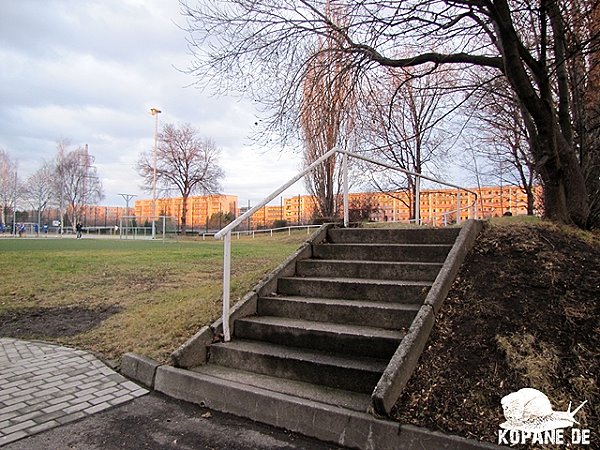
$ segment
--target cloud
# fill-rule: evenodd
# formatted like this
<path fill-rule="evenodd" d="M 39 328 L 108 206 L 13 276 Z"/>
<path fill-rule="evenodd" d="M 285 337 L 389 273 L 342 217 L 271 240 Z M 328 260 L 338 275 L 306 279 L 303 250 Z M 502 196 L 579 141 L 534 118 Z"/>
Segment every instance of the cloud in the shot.
<path fill-rule="evenodd" d="M 24 179 L 56 154 L 56 140 L 67 137 L 75 147 L 87 144 L 107 194 L 103 204 L 116 205 L 124 202 L 118 194 L 123 192 L 149 196 L 139 188 L 142 181 L 135 170 L 139 154 L 153 147 L 154 119 L 149 113 L 150 107 L 158 107 L 164 112 L 159 116 L 160 124 L 189 122 L 223 149 L 221 161 L 226 175 L 223 186 L 226 193 L 257 201 L 296 173 L 299 166 L 298 155 L 283 156 L 276 152 L 266 153 L 261 149 L 251 146 L 248 138 L 256 121 L 256 110 L 250 101 L 237 98 L 215 97 L 189 86 L 195 80 L 176 68 L 186 68 L 190 64 L 184 33 L 177 25 L 183 23 L 177 0 L 105 0 L 98 2 L 76 0 L 4 1 L 0 18 L 0 99 L 0 144 L 19 164 L 20 177 Z"/>

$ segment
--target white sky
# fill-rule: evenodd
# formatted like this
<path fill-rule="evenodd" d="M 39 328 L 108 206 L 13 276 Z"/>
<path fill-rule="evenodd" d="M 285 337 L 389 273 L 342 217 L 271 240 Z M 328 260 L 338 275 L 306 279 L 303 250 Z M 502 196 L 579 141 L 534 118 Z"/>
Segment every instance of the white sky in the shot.
<path fill-rule="evenodd" d="M 67 137 L 75 147 L 88 144 L 106 193 L 104 205 L 125 205 L 120 193 L 138 194 L 140 198 L 149 198 L 150 194 L 144 192 L 135 165 L 140 153 L 153 146 L 154 120 L 149 111 L 152 106 L 162 109 L 158 124 L 188 122 L 198 128 L 203 136 L 212 137 L 222 150 L 221 164 L 224 170 L 223 193 L 239 196 L 240 204 L 255 203 L 293 176 L 300 167 L 300 156 L 264 150 L 252 146 L 248 137 L 256 120 L 254 109 L 250 101 L 224 97 L 216 98 L 189 85 L 194 81 L 192 77 L 177 70 L 187 68 L 190 61 L 185 40 L 185 33 L 176 26 L 183 23 L 177 0 L 3 0 L 0 13 L 0 145 L 18 162 L 20 179 L 24 179 L 56 154 L 56 140 Z M 300 182 L 283 195 L 289 196 L 305 191 Z"/>

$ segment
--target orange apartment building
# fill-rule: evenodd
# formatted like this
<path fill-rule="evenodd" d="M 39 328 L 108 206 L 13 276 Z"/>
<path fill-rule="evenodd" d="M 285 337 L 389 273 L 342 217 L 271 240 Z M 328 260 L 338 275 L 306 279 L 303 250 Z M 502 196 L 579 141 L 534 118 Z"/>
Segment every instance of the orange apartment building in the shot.
<path fill-rule="evenodd" d="M 267 205 L 257 210 L 250 218 L 249 220 L 240 225 L 242 229 L 260 229 L 271 228 L 276 221 L 287 220 L 284 215 L 284 207 L 281 205 Z M 243 214 L 251 208 L 242 206 L 239 210 L 239 215 Z"/>
<path fill-rule="evenodd" d="M 84 206 L 82 210 L 82 220 L 86 227 L 112 227 L 116 225 L 119 225 L 121 217 L 126 216 L 128 213 L 126 207 L 105 206 Z"/>
<path fill-rule="evenodd" d="M 260 209 L 250 218 L 249 229 L 271 228 L 276 220 L 285 220 L 289 225 L 310 224 L 314 220 L 315 202 L 311 195 L 297 195 L 281 199 L 281 205 L 268 205 Z M 478 193 L 478 218 L 501 216 L 509 211 L 514 215 L 527 214 L 527 198 L 520 188 L 512 186 L 491 186 L 469 189 Z M 350 208 L 358 204 L 370 203 L 372 209 L 370 220 L 378 222 L 407 222 L 410 217 L 408 192 L 383 193 L 379 192 L 349 193 Z M 238 197 L 230 195 L 212 195 L 189 197 L 186 221 L 188 229 L 207 230 L 209 221 L 220 213 L 235 217 L 246 212 L 247 207 L 238 208 Z M 150 222 L 152 214 L 152 199 L 135 200 L 135 204 L 127 212 L 125 207 L 103 206 L 85 206 L 82 212 L 82 221 L 86 227 L 113 227 L 119 224 L 122 217 L 135 216 L 138 226 L 143 226 L 146 221 Z M 429 190 L 421 190 L 420 207 L 423 224 L 444 225 L 444 214 L 448 223 L 454 221 L 457 202 L 457 189 L 443 189 Z M 182 197 L 157 199 L 156 214 L 168 216 L 179 224 L 182 208 Z M 466 207 L 473 204 L 474 196 L 461 190 L 461 220 L 469 219 L 471 213 Z M 48 208 L 44 213 L 43 221 L 58 219 L 58 210 Z M 537 187 L 536 197 L 541 199 L 541 188 Z M 244 223 L 239 228 L 247 230 L 248 224 Z M 220 223 L 215 223 L 210 228 L 218 228 Z"/>
<path fill-rule="evenodd" d="M 527 195 L 519 188 L 514 186 L 496 187 L 471 188 L 470 190 L 477 193 L 477 209 L 479 218 L 486 218 L 503 215 L 509 212 L 514 215 L 522 215 L 527 214 Z M 422 190 L 420 197 L 420 214 L 423 222 L 432 225 L 439 225 L 456 220 L 455 212 L 459 201 L 456 189 L 437 189 L 435 190 Z M 373 221 L 408 221 L 410 217 L 408 195 L 405 191 L 391 195 L 383 194 L 374 194 L 378 211 L 374 214 Z M 461 221 L 472 217 L 472 211 L 470 207 L 474 204 L 476 198 L 473 194 L 460 190 Z"/>
<path fill-rule="evenodd" d="M 126 207 L 85 205 L 81 209 L 81 215 L 80 219 L 85 227 L 93 227 L 97 228 L 104 227 L 113 227 L 119 225 L 121 217 L 127 214 Z M 60 220 L 60 210 L 57 208 L 48 208 L 42 213 L 41 223 L 51 223 L 56 220 Z M 65 213 L 66 226 L 72 226 L 69 221 L 72 214 L 70 207 L 67 207 Z M 35 218 L 35 213 L 32 213 L 30 217 Z"/>
<path fill-rule="evenodd" d="M 349 202 L 351 210 L 354 205 L 369 203 L 372 209 L 370 220 L 377 222 L 406 222 L 410 220 L 409 192 L 366 192 L 366 193 L 349 193 Z M 513 186 L 493 187 L 473 188 L 469 189 L 478 194 L 477 205 L 479 218 L 485 218 L 503 215 L 508 212 L 514 215 L 527 214 L 527 196 L 520 188 Z M 456 220 L 455 213 L 458 204 L 457 189 L 427 189 L 420 192 L 420 210 L 423 223 L 433 225 L 439 225 Z M 311 222 L 316 207 L 311 195 L 302 195 L 285 199 L 283 214 L 289 224 L 305 224 Z M 471 212 L 469 208 L 475 201 L 475 195 L 460 190 L 461 221 L 471 217 Z M 539 198 L 542 189 L 538 188 L 536 193 Z"/>
<path fill-rule="evenodd" d="M 306 224 L 311 222 L 313 218 L 315 209 L 315 203 L 314 198 L 310 195 L 299 195 L 288 198 L 285 198 L 283 202 L 283 212 L 284 218 L 290 225 L 299 224 Z"/>
<path fill-rule="evenodd" d="M 238 207 L 238 196 L 215 194 L 217 195 L 199 196 L 192 196 L 188 197 L 186 220 L 186 226 L 190 229 L 197 229 L 208 228 L 211 219 L 226 214 L 233 218 L 237 217 Z M 156 215 L 171 217 L 179 223 L 181 219 L 183 207 L 183 197 L 173 197 L 171 198 L 160 198 L 156 200 Z M 136 220 L 140 225 L 151 221 L 153 209 L 153 199 L 143 199 L 141 200 L 136 200 L 134 208 Z"/>

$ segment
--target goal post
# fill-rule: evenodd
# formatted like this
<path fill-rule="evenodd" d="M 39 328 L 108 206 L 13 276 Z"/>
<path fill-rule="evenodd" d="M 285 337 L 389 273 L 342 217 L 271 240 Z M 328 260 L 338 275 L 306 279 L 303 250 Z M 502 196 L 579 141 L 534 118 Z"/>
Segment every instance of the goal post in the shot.
<path fill-rule="evenodd" d="M 164 240 L 171 236 L 177 235 L 178 224 L 176 217 L 162 215 L 154 218 L 150 217 L 144 219 L 143 224 L 137 216 L 123 216 L 120 218 L 118 234 L 119 239 L 152 239 L 152 223 L 155 222 L 155 239 L 160 239 Z"/>

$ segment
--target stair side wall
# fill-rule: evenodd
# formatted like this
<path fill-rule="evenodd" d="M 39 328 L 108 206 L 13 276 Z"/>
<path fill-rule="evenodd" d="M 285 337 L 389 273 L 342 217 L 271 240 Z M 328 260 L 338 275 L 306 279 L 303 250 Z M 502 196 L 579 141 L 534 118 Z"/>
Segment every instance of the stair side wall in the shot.
<path fill-rule="evenodd" d="M 378 416 L 388 416 L 409 380 L 416 367 L 435 322 L 435 318 L 443 303 L 467 253 L 473 246 L 477 236 L 483 227 L 483 221 L 469 220 L 463 226 L 423 304 L 413 322 L 407 334 L 396 351 L 374 390 L 371 398 L 373 413 Z"/>
<path fill-rule="evenodd" d="M 241 300 L 231 307 L 229 319 L 231 334 L 234 334 L 234 328 L 235 320 L 248 316 L 256 314 L 258 297 L 267 295 L 277 290 L 277 278 L 295 275 L 297 260 L 312 258 L 312 245 L 323 242 L 326 238 L 328 229 L 334 224 L 324 224 L 305 241 L 294 254 L 289 257 L 254 286 Z M 208 358 L 208 347 L 214 342 L 221 341 L 223 330 L 222 318 L 218 318 L 211 326 L 204 326 L 193 336 L 170 355 L 171 363 L 176 367 L 189 368 L 205 364 Z"/>

